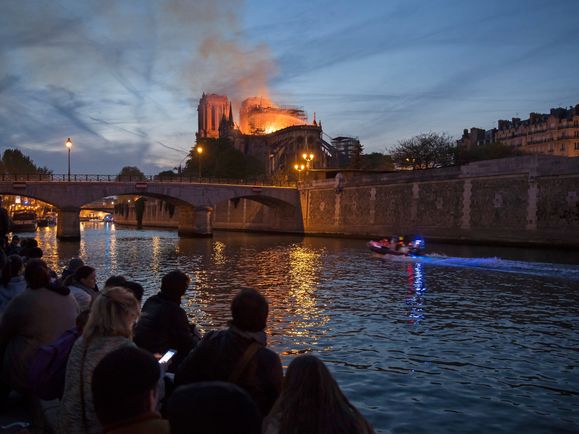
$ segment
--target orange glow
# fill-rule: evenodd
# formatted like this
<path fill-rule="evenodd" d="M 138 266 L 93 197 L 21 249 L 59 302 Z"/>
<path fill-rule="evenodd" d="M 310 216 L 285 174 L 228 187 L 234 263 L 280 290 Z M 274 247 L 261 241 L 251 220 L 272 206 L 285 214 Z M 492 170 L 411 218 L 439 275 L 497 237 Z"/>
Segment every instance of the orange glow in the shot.
<path fill-rule="evenodd" d="M 255 135 L 270 134 L 278 130 L 292 126 L 307 124 L 307 117 L 303 110 L 293 107 L 280 107 L 266 97 L 251 97 L 244 100 L 241 105 L 240 116 L 240 129 L 242 133 Z"/>

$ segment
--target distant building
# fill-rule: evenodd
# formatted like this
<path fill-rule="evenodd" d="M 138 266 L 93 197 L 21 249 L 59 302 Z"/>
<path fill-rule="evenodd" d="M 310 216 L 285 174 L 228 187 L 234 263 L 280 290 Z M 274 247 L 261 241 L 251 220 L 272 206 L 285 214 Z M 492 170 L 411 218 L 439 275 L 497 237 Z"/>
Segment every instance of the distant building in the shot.
<path fill-rule="evenodd" d="M 512 118 L 512 120 L 498 120 L 498 128 L 490 130 L 484 130 L 473 127 L 470 132 L 465 129 L 461 139 L 457 142 L 458 146 L 468 149 L 488 143 L 499 142 L 516 148 L 524 152 L 530 153 L 574 157 L 579 156 L 579 104 L 573 107 L 566 108 L 552 108 L 549 114 L 530 113 L 529 119 Z"/>
<path fill-rule="evenodd" d="M 198 124 L 197 141 L 202 143 L 204 139 L 226 138 L 232 141 L 234 147 L 246 155 L 252 156 L 262 162 L 268 176 L 284 176 L 293 171 L 293 165 L 305 163 L 302 154 L 314 154 L 313 160 L 307 164 L 309 169 L 324 169 L 338 166 L 341 153 L 334 146 L 323 139 L 321 122 L 314 120 L 310 123 L 305 112 L 301 108 L 291 107 L 280 107 L 264 97 L 251 97 L 242 102 L 240 112 L 240 125 L 235 124 L 230 103 L 226 96 L 204 93 L 198 105 Z"/>
<path fill-rule="evenodd" d="M 467 150 L 475 148 L 479 146 L 488 144 L 495 143 L 495 139 L 496 129 L 486 130 L 474 127 L 469 130 L 464 128 L 462 137 L 458 140 L 457 145 Z"/>
<path fill-rule="evenodd" d="M 219 138 L 219 127 L 223 117 L 227 118 L 231 116 L 231 105 L 227 97 L 215 94 L 206 94 L 204 92 L 197 108 L 198 114 L 198 123 L 197 138 Z"/>
<path fill-rule="evenodd" d="M 340 136 L 332 139 L 331 143 L 334 148 L 338 151 L 339 157 L 339 167 L 345 167 L 358 160 L 359 160 L 360 156 L 362 153 L 363 147 L 360 142 L 358 138 Z"/>

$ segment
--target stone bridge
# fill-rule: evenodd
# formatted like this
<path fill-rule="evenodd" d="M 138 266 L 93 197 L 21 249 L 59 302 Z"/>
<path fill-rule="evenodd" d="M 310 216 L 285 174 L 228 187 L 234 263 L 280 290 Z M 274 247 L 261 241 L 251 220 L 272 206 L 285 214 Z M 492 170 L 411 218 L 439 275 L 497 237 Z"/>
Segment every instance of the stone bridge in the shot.
<path fill-rule="evenodd" d="M 246 199 L 254 201 L 275 209 L 276 221 L 271 222 L 272 230 L 288 230 L 287 221 L 293 222 L 295 227 L 289 228 L 294 231 L 303 231 L 303 226 L 299 193 L 294 186 L 282 186 L 218 183 L 167 181 L 148 180 L 140 181 L 120 181 L 70 180 L 53 178 L 34 180 L 7 179 L 3 177 L 0 181 L 0 194 L 24 196 L 40 200 L 50 204 L 58 209 L 57 238 L 62 239 L 80 239 L 80 221 L 79 214 L 82 206 L 106 197 L 126 195 L 157 198 L 175 205 L 179 218 L 178 232 L 180 236 L 212 236 L 212 223 L 211 214 L 216 204 L 231 200 Z"/>

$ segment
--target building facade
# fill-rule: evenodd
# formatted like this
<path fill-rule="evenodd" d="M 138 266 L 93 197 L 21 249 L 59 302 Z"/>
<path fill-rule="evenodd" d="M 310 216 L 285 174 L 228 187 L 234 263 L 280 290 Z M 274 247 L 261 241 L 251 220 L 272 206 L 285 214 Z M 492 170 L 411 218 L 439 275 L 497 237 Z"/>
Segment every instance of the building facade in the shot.
<path fill-rule="evenodd" d="M 227 97 L 225 96 L 214 94 L 207 94 L 203 93 L 197 108 L 198 114 L 198 123 L 197 138 L 219 138 L 219 128 L 223 117 L 228 118 L 232 115 L 231 110 L 231 105 Z"/>
<path fill-rule="evenodd" d="M 498 120 L 498 128 L 490 130 L 472 128 L 470 132 L 465 129 L 461 139 L 457 142 L 458 146 L 467 149 L 489 143 L 503 143 L 527 153 L 572 157 L 579 157 L 579 103 L 575 106 L 567 108 L 552 108 L 549 114 L 531 113 L 528 119 L 513 118 L 509 120 Z"/>
<path fill-rule="evenodd" d="M 340 152 L 331 144 L 324 140 L 321 122 L 313 121 L 309 122 L 306 113 L 300 108 L 278 106 L 266 98 L 258 97 L 248 98 L 242 102 L 239 115 L 240 125 L 235 124 L 230 102 L 226 96 L 204 93 L 198 105 L 198 124 L 197 141 L 201 143 L 205 139 L 225 138 L 230 140 L 234 147 L 245 155 L 251 156 L 262 162 L 266 175 L 272 177 L 286 177 L 295 170 L 295 164 L 305 164 L 305 170 L 333 168 L 339 166 Z M 304 160 L 303 154 L 314 156 L 310 161 Z"/>

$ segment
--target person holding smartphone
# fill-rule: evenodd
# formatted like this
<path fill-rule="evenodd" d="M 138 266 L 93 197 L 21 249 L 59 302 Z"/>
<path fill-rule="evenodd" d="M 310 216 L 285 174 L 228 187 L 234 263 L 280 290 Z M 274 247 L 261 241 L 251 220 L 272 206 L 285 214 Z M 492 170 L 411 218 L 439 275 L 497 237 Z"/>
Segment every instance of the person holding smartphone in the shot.
<path fill-rule="evenodd" d="M 186 274 L 179 270 L 175 270 L 168 273 L 162 278 L 161 289 L 159 293 L 147 299 L 142 309 L 141 316 L 136 326 L 134 341 L 138 346 L 154 354 L 164 354 L 172 348 L 176 353 L 169 363 L 168 372 L 174 372 L 180 363 L 201 338 L 194 324 L 190 324 L 185 311 L 180 305 L 183 296 L 189 287 L 190 279 Z"/>

